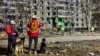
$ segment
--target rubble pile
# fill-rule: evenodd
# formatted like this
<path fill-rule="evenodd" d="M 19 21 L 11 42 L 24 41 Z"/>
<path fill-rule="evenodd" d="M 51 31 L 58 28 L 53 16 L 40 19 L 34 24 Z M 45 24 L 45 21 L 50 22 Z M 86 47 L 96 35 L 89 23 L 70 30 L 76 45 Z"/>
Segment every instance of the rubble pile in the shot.
<path fill-rule="evenodd" d="M 54 42 L 54 41 L 50 43 L 47 43 L 47 47 L 46 52 L 45 54 L 38 54 L 36 55 L 32 54 L 29 56 L 34 56 L 32 55 L 37 56 L 100 56 L 100 40 L 93 40 L 91 41 L 78 41 L 64 42 Z M 24 54 L 24 56 L 28 56 L 28 54 Z M 23 56 L 22 54 L 21 56 Z M 19 53 L 19 55 L 20 55 L 20 54 Z"/>
<path fill-rule="evenodd" d="M 44 54 L 40 54 L 40 53 L 36 55 L 33 53 L 29 56 L 99 56 L 100 56 L 100 40 L 87 40 L 83 41 L 73 41 L 59 42 L 60 41 L 56 42 L 55 41 L 49 42 L 47 44 L 46 53 Z M 30 55 L 26 52 L 28 52 L 28 49 L 25 49 L 29 46 L 25 46 L 24 50 L 24 54 L 19 53 L 18 55 L 21 56 L 28 56 Z M 7 53 L 7 48 L 6 50 L 4 47 L 2 48 L 0 50 L 2 50 L 4 48 L 5 50 L 4 49 L 2 54 L 2 51 L 0 52 L 1 54 L 0 55 L 5 55 L 6 51 Z M 38 47 L 40 47 L 39 45 Z"/>
<path fill-rule="evenodd" d="M 42 38 L 43 37 L 54 37 L 63 36 L 61 34 L 63 33 L 55 31 L 50 30 L 52 31 L 48 30 L 47 30 L 40 32 L 40 36 L 38 36 Z"/>
<path fill-rule="evenodd" d="M 76 41 L 68 42 L 61 42 L 49 43 L 47 48 L 47 52 L 50 53 L 51 56 L 53 55 L 56 56 L 100 56 L 100 41 L 98 40 L 94 40 L 90 41 L 80 41 L 74 42 Z"/>
<path fill-rule="evenodd" d="M 3 39 L 7 39 L 7 34 L 4 32 L 0 32 L 0 40 Z"/>

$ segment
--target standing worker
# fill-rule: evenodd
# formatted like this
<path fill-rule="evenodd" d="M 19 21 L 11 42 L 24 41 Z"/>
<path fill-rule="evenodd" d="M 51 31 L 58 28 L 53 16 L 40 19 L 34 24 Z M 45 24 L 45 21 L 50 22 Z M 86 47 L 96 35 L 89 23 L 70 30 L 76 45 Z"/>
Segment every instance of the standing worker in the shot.
<path fill-rule="evenodd" d="M 92 25 L 91 29 L 91 33 L 95 32 L 94 31 L 94 27 Z"/>
<path fill-rule="evenodd" d="M 64 36 L 64 30 L 65 30 L 64 26 L 61 26 L 61 35 Z"/>
<path fill-rule="evenodd" d="M 37 50 L 38 40 L 39 33 L 39 29 L 42 25 L 42 24 L 38 22 L 36 16 L 34 16 L 36 15 L 32 16 L 32 20 L 28 22 L 28 25 L 27 26 L 29 29 L 28 33 L 29 37 L 29 54 L 31 54 L 31 48 L 33 40 L 34 38 L 34 54 L 37 54 Z"/>
<path fill-rule="evenodd" d="M 8 36 L 8 55 L 12 53 L 12 51 L 15 53 L 16 40 L 16 37 L 18 37 L 18 33 L 16 28 L 15 27 L 15 21 L 13 20 L 11 20 L 9 24 L 6 25 L 5 30 Z"/>

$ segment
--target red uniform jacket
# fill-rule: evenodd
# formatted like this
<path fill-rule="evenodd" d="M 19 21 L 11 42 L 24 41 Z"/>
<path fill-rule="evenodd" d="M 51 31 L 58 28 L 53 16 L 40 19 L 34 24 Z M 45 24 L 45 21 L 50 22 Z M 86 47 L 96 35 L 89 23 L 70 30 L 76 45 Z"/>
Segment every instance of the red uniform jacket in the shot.
<path fill-rule="evenodd" d="M 37 32 L 31 33 L 33 32 L 29 31 L 31 30 L 27 31 L 29 37 L 38 37 L 39 35 L 39 31 Z M 42 25 L 42 24 L 38 22 L 38 27 L 39 29 Z M 28 23 L 27 27 L 30 29 L 30 26 L 32 25 L 29 24 L 30 22 Z M 32 22 L 37 21 L 35 20 L 30 21 Z"/>

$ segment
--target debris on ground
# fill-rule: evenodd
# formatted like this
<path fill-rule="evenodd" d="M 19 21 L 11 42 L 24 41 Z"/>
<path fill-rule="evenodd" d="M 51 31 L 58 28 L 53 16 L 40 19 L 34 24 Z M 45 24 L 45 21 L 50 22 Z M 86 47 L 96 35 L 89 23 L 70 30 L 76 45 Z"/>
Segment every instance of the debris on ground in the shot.
<path fill-rule="evenodd" d="M 0 39 L 7 39 L 7 34 L 4 32 L 0 32 Z"/>
<path fill-rule="evenodd" d="M 55 42 L 54 40 L 53 42 L 47 43 L 46 53 L 45 54 L 37 54 L 37 56 L 100 56 L 100 40 L 91 40 L 91 41 L 87 41 L 86 39 L 85 41 L 66 41 L 66 42 Z M 27 46 L 25 46 L 25 48 L 24 48 L 24 54 L 19 53 L 18 55 L 20 56 L 29 56 L 29 54 L 26 51 L 29 51 L 27 50 Z M 2 51 L 0 52 L 0 55 L 4 55 L 3 53 L 6 53 L 6 52 L 4 52 L 4 51 L 6 51 L 6 50 L 3 50 L 3 53 L 2 53 Z M 33 56 L 34 54 L 33 53 L 30 56 Z M 6 49 L 3 47 L 3 49 Z M 2 49 L 2 47 L 0 49 Z"/>

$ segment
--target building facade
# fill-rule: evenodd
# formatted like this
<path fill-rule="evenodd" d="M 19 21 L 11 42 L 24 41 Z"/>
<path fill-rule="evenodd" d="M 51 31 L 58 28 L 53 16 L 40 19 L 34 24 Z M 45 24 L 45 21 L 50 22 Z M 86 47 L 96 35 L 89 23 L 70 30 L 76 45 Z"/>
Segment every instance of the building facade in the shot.
<path fill-rule="evenodd" d="M 59 17 L 63 18 L 64 22 L 68 22 L 68 21 L 70 22 L 70 26 L 74 26 L 71 28 L 76 29 L 80 29 L 85 28 L 83 29 L 87 28 L 87 23 L 85 17 L 82 15 L 84 15 L 81 4 L 81 0 L 3 0 L 3 4 L 4 5 L 0 6 L 0 15 L 3 15 L 3 18 L 10 18 L 12 16 L 14 18 L 21 18 L 25 16 L 26 15 L 22 15 L 26 13 L 20 14 L 23 12 L 18 11 L 19 9 L 17 8 L 19 8 L 18 4 L 23 4 L 27 7 L 23 7 L 27 10 L 29 11 L 25 14 L 30 17 L 27 17 L 29 20 L 32 15 L 37 15 L 39 21 L 42 17 L 43 18 L 45 22 L 49 22 L 51 26 L 55 26 L 56 22 L 54 22 L 58 19 L 56 18 Z"/>

